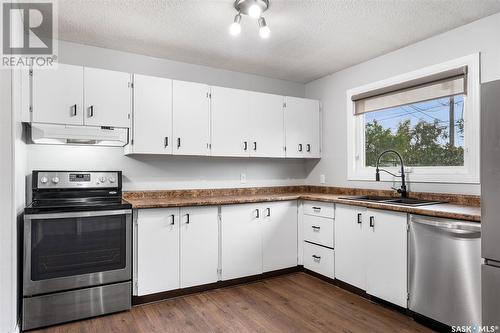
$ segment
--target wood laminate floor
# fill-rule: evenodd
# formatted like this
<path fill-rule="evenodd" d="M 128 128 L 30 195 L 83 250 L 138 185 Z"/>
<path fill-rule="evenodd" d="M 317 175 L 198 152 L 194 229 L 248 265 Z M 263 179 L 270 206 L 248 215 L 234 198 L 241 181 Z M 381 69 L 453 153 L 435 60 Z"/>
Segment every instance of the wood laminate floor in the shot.
<path fill-rule="evenodd" d="M 432 332 L 429 329 L 417 323 L 407 316 L 377 304 L 304 273 L 296 273 L 248 284 L 218 289 L 135 307 L 129 311 L 51 327 L 31 332 L 48 333 L 94 333 L 98 332 L 115 333 L 124 332 L 145 333 L 168 332 L 385 332 Z"/>

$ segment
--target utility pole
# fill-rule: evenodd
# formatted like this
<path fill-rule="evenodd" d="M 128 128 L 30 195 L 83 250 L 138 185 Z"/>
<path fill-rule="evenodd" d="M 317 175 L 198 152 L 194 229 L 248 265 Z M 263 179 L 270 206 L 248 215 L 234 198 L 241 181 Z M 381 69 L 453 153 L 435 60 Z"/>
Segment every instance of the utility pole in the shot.
<path fill-rule="evenodd" d="M 452 147 L 456 146 L 455 145 L 455 125 L 454 106 L 454 96 L 449 97 L 449 145 Z"/>

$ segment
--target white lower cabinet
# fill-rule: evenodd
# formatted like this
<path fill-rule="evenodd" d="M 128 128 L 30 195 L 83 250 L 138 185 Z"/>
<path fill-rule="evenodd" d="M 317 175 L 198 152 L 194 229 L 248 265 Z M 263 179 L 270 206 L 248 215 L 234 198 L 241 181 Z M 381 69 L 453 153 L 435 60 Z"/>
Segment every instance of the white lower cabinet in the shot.
<path fill-rule="evenodd" d="M 297 204 L 295 200 L 288 202 L 279 202 L 222 206 L 221 211 L 221 252 L 222 280 L 228 280 L 241 277 L 260 274 L 267 271 L 296 266 L 297 262 Z"/>
<path fill-rule="evenodd" d="M 139 210 L 137 216 L 137 229 L 136 280 L 137 284 L 136 289 L 138 296 L 209 283 L 217 281 L 218 255 L 218 207 L 185 207 L 180 209 L 176 208 L 144 209 Z"/>
<path fill-rule="evenodd" d="M 304 266 L 307 269 L 332 279 L 335 277 L 335 263 L 334 250 L 325 247 L 309 243 L 304 241 L 304 256 L 303 260 Z"/>
<path fill-rule="evenodd" d="M 171 290 L 179 288 L 179 208 L 172 209 L 153 209 L 139 210 L 137 218 L 137 287 L 137 295 L 139 296 Z"/>
<path fill-rule="evenodd" d="M 180 287 L 183 288 L 217 282 L 218 278 L 217 267 L 218 269 L 218 247 L 219 243 L 218 228 L 218 206 L 205 206 L 203 207 L 184 207 L 180 209 Z"/>
<path fill-rule="evenodd" d="M 363 207 L 336 205 L 336 233 L 335 250 L 336 254 L 335 273 L 338 279 L 364 290 L 369 294 L 403 307 L 407 307 L 407 213 L 367 209 Z"/>

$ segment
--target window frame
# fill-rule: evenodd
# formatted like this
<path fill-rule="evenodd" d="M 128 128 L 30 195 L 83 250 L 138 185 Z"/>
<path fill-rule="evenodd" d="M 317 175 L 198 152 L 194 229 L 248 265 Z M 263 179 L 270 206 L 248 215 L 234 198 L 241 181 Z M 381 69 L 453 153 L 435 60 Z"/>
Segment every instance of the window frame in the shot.
<path fill-rule="evenodd" d="M 463 66 L 467 66 L 467 93 L 464 97 L 464 165 L 460 166 L 405 167 L 405 170 L 408 174 L 408 180 L 414 182 L 480 184 L 480 58 L 480 54 L 476 53 L 449 61 L 431 66 L 376 82 L 347 90 L 346 94 L 347 100 L 347 160 L 348 180 L 375 181 L 375 168 L 365 166 L 365 132 L 364 115 L 355 115 L 355 102 L 352 101 L 351 96 L 435 74 Z M 381 172 L 381 181 L 393 181 L 398 179 Z M 399 167 L 384 168 L 394 173 L 400 173 Z"/>

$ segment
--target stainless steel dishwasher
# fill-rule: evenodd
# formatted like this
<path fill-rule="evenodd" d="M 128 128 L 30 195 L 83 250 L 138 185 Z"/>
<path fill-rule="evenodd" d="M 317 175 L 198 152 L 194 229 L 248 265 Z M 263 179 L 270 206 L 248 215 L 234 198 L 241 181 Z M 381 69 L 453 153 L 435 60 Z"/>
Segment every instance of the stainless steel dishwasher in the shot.
<path fill-rule="evenodd" d="M 480 238 L 481 234 L 481 227 L 479 223 L 452 220 L 411 215 L 410 219 L 409 270 L 409 306 L 410 310 L 448 325 L 481 325 L 481 294 L 480 290 L 481 254 Z"/>

